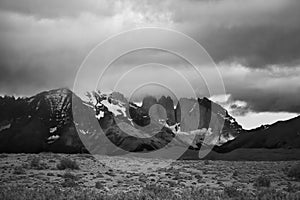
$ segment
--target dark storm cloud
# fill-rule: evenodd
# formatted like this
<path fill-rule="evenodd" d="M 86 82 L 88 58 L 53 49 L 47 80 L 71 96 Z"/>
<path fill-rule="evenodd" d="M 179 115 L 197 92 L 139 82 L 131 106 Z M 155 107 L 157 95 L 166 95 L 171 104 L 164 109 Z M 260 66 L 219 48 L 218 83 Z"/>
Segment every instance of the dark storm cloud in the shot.
<path fill-rule="evenodd" d="M 280 0 L 268 1 L 261 1 L 255 0 L 251 1 L 223 0 L 219 1 L 193 1 L 193 3 L 179 3 L 179 5 L 174 13 L 174 20 L 176 25 L 198 41 L 203 46 L 222 69 L 226 89 L 227 93 L 231 94 L 232 102 L 239 101 L 247 102 L 247 107 L 236 107 L 237 115 L 244 114 L 250 111 L 259 112 L 280 112 L 278 111 L 300 113 L 300 109 L 299 105 L 300 99 L 300 75 L 299 71 L 300 67 L 300 25 L 299 21 L 300 17 L 300 1 L 296 0 L 284 1 Z"/>
<path fill-rule="evenodd" d="M 211 30 L 209 37 L 206 37 L 203 44 L 212 57 L 217 62 L 238 62 L 248 67 L 253 67 L 257 68 L 266 67 L 272 65 L 278 65 L 295 67 L 300 61 L 300 27 L 295 26 L 289 29 L 284 29 L 281 27 L 271 26 L 265 25 L 267 26 L 253 27 L 246 27 L 222 28 Z"/>
<path fill-rule="evenodd" d="M 69 87 L 73 84 L 70 80 L 74 79 L 75 75 L 75 70 L 69 70 L 65 66 L 49 68 L 42 65 L 42 63 L 31 61 L 24 62 L 21 67 L 16 63 L 11 62 L 11 63 L 0 61 L 0 91 L 1 91 L 0 95 L 4 94 L 21 96 L 25 95 L 26 96 L 35 94 L 44 90 L 48 90 L 54 88 L 65 87 Z M 58 64 L 54 60 L 53 65 Z M 72 66 L 72 61 L 68 63 Z M 0 59 L 4 60 L 2 55 Z M 15 59 L 12 56 L 11 59 Z"/>
<path fill-rule="evenodd" d="M 268 69 L 252 69 L 232 64 L 231 66 L 225 66 L 220 68 L 223 76 L 227 92 L 231 95 L 230 101 L 232 102 L 241 101 L 247 103 L 247 106 L 243 106 L 247 111 L 262 112 L 285 112 L 300 113 L 300 85 L 299 81 L 300 73 L 300 67 L 288 68 L 290 67 L 272 67 Z"/>
<path fill-rule="evenodd" d="M 255 0 L 251 1 L 223 0 L 219 1 L 199 1 L 188 4 L 181 3 L 183 8 L 177 7 L 174 16 L 175 22 L 190 35 L 203 45 L 216 62 L 226 61 L 230 63 L 236 61 L 249 67 L 257 67 L 255 68 L 265 67 L 269 65 L 278 64 L 289 66 L 294 66 L 300 62 L 300 25 L 299 21 L 300 17 L 300 1 L 296 0 L 292 0 L 284 1 L 280 0 L 268 1 L 261 1 Z"/>
<path fill-rule="evenodd" d="M 1 73 L 0 88 L 0 94 L 32 95 L 43 90 L 64 87 L 72 88 L 72 84 L 77 70 L 86 55 L 95 44 L 110 34 L 109 29 L 111 22 L 105 18 L 101 18 L 91 15 L 86 15 L 75 18 L 45 19 L 38 19 L 32 16 L 0 11 L 0 69 Z M 102 33 L 104 28 L 108 32 Z"/>
<path fill-rule="evenodd" d="M 42 90 L 66 86 L 71 88 L 78 67 L 91 48 L 111 35 L 137 27 L 156 26 L 178 30 L 190 36 L 203 45 L 221 69 L 227 92 L 231 94 L 232 102 L 239 100 L 247 103 L 247 108 L 232 104 L 232 108 L 238 111 L 237 115 L 243 115 L 250 109 L 257 112 L 266 111 L 279 111 L 300 112 L 299 104 L 300 100 L 300 22 L 300 0 L 274 0 L 270 1 L 254 0 L 241 1 L 237 0 L 204 0 L 200 1 L 186 0 L 124 0 L 118 1 L 100 0 L 72 0 L 62 1 L 56 0 L 50 1 L 28 0 L 1 0 L 0 5 L 0 93 L 30 95 Z M 173 66 L 179 64 L 162 53 L 152 54 L 153 60 L 162 61 Z M 138 54 L 123 61 L 120 65 L 133 65 L 141 62 L 142 56 Z"/>
<path fill-rule="evenodd" d="M 258 112 L 281 112 L 300 113 L 300 107 L 299 103 L 300 95 L 300 87 L 297 91 L 285 91 L 281 90 L 275 91 L 269 91 L 261 89 L 250 89 L 246 91 L 248 92 L 235 91 L 232 95 L 233 98 L 240 101 L 245 101 L 249 107 L 245 109 L 244 107 L 233 108 L 231 109 L 236 110 L 240 113 L 237 115 L 242 115 L 246 114 L 251 111 Z M 239 112 L 242 111 L 242 114 Z"/>
<path fill-rule="evenodd" d="M 1 0 L 0 5 L 0 10 L 3 11 L 10 12 L 27 15 L 39 18 L 50 18 L 73 17 L 77 17 L 81 14 L 88 13 L 93 13 L 99 15 L 106 16 L 110 16 L 114 13 L 113 7 L 113 3 L 108 1 L 102 0 L 63 0 L 65 1 L 57 0 L 46 1 L 48 2 L 37 0 Z"/>
<path fill-rule="evenodd" d="M 236 94 L 235 97 L 236 98 L 247 101 L 249 105 L 251 105 L 252 109 L 257 112 L 283 112 L 300 113 L 300 107 L 299 103 L 300 95 L 300 89 L 299 87 L 298 91 L 294 91 L 278 92 L 279 93 L 273 92 L 269 92 L 261 90 L 255 91 L 251 91 L 247 94 Z M 253 95 L 248 95 L 251 94 Z"/>

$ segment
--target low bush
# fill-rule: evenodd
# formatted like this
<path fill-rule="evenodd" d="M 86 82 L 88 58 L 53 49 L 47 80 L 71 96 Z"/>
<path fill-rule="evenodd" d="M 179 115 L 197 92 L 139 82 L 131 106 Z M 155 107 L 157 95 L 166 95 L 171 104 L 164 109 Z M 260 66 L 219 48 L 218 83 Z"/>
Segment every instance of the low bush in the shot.
<path fill-rule="evenodd" d="M 9 156 L 6 154 L 0 154 L 0 158 L 7 158 Z"/>
<path fill-rule="evenodd" d="M 295 179 L 295 180 L 300 181 L 300 163 L 293 165 L 288 171 L 287 175 L 289 175 L 287 176 Z"/>
<path fill-rule="evenodd" d="M 237 172 L 239 171 L 235 170 L 232 175 L 232 177 L 237 177 L 239 173 Z"/>
<path fill-rule="evenodd" d="M 63 187 L 77 187 L 78 185 L 78 183 L 76 182 L 79 178 L 75 175 L 68 171 L 66 172 L 60 177 L 64 178 L 64 182 L 62 184 Z"/>
<path fill-rule="evenodd" d="M 270 187 L 271 183 L 270 178 L 267 176 L 262 175 L 260 176 L 256 179 L 256 180 L 254 184 L 254 186 L 259 187 Z"/>
<path fill-rule="evenodd" d="M 62 178 L 67 179 L 71 179 L 76 181 L 77 179 L 78 181 L 78 177 L 70 172 L 69 171 L 65 172 L 62 176 Z"/>
<path fill-rule="evenodd" d="M 295 200 L 300 198 L 300 195 L 296 193 L 286 193 L 279 191 L 277 191 L 273 188 L 265 188 L 267 189 L 260 190 L 257 192 L 256 197 L 257 199 L 266 200 Z"/>
<path fill-rule="evenodd" d="M 63 186 L 61 187 L 77 187 L 78 185 L 78 184 L 75 180 L 71 179 L 64 179 L 64 181 L 61 185 Z"/>
<path fill-rule="evenodd" d="M 30 167 L 33 169 L 41 170 L 46 169 L 48 168 L 46 164 L 46 163 L 41 162 L 41 159 L 38 157 L 33 157 L 30 162 Z"/>
<path fill-rule="evenodd" d="M 13 174 L 20 175 L 21 174 L 25 174 L 26 173 L 24 168 L 21 166 L 16 166 L 15 168 L 14 166 Z"/>
<path fill-rule="evenodd" d="M 229 197 L 231 198 L 234 197 L 240 196 L 240 192 L 236 189 L 238 188 L 234 186 L 225 186 L 224 190 L 224 194 Z"/>
<path fill-rule="evenodd" d="M 98 189 L 104 189 L 104 185 L 100 182 L 98 180 L 95 184 L 95 187 Z"/>
<path fill-rule="evenodd" d="M 62 159 L 61 159 L 59 164 L 57 165 L 57 169 L 62 170 L 68 169 L 77 170 L 79 169 L 79 166 L 76 161 L 74 161 L 68 158 L 64 158 Z"/>

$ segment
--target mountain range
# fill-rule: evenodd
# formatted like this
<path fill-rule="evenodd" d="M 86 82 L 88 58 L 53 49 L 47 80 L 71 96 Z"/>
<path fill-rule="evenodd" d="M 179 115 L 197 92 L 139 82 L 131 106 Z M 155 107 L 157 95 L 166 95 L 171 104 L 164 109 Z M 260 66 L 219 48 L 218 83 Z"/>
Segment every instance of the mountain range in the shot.
<path fill-rule="evenodd" d="M 134 152 L 155 151 L 165 147 L 169 148 L 179 146 L 196 152 L 202 146 L 214 146 L 213 151 L 220 153 L 226 153 L 241 148 L 300 148 L 300 117 L 264 126 L 251 130 L 244 130 L 224 108 L 206 98 L 193 99 L 181 98 L 175 104 L 172 98 L 163 96 L 158 99 L 151 96 L 145 97 L 140 106 L 133 102 L 129 102 L 121 93 L 115 92 L 106 94 L 96 91 L 87 93 L 86 99 L 81 99 L 69 89 L 61 88 L 40 93 L 31 97 L 23 98 L 17 98 L 5 96 L 0 98 L 0 152 L 11 153 L 30 153 L 49 152 L 72 153 L 103 153 L 117 155 L 126 152 Z"/>

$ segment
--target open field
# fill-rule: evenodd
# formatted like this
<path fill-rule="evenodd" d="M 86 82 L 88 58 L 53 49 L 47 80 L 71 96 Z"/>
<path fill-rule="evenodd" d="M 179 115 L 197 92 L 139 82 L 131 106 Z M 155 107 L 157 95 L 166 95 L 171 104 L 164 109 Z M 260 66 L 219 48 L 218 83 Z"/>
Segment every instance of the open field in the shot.
<path fill-rule="evenodd" d="M 118 157 L 97 156 L 97 158 L 86 154 L 75 154 L 71 155 L 63 154 L 42 153 L 40 154 L 0 154 L 0 199 L 16 199 L 14 198 L 26 199 L 24 195 L 29 199 L 35 198 L 46 199 L 45 194 L 49 198 L 61 199 L 65 196 L 76 199 L 84 199 L 88 197 L 92 199 L 103 199 L 107 198 L 120 199 L 128 198 L 133 200 L 133 194 L 135 199 L 144 199 L 142 195 L 147 194 L 147 199 L 168 199 L 172 198 L 187 199 L 208 199 L 209 196 L 212 199 L 224 199 L 237 196 L 238 197 L 245 195 L 247 199 L 256 198 L 260 195 L 266 195 L 268 200 L 282 195 L 283 199 L 300 199 L 300 182 L 291 177 L 287 177 L 287 173 L 290 168 L 298 163 L 297 161 L 279 161 L 275 162 L 255 161 L 177 161 L 170 163 L 166 160 Z M 69 161 L 75 161 L 70 164 L 62 165 Z M 262 176 L 263 181 L 259 181 Z M 37 196 L 32 197 L 33 193 Z"/>
<path fill-rule="evenodd" d="M 213 160 L 237 161 L 283 161 L 300 160 L 300 149 L 285 149 L 281 148 L 275 149 L 253 148 L 239 148 L 227 153 L 218 153 L 214 151 L 209 152 L 209 154 L 204 159 Z M 182 157 L 182 159 L 192 160 L 199 159 L 198 154 L 198 152 L 190 150 L 188 150 Z"/>

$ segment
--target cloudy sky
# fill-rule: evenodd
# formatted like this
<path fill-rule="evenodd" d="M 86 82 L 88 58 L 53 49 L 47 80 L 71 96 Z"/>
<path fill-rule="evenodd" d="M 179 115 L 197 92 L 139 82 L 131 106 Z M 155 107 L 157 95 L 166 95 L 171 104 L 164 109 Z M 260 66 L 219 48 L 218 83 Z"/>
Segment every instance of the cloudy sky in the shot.
<path fill-rule="evenodd" d="M 0 95 L 6 94 L 19 96 L 32 95 L 44 90 L 62 87 L 72 88 L 77 71 L 86 56 L 92 48 L 109 37 L 118 33 L 136 28 L 149 27 L 161 27 L 179 31 L 194 39 L 204 47 L 217 65 L 223 78 L 227 95 L 222 96 L 214 95 L 210 98 L 226 107 L 238 120 L 246 128 L 250 128 L 266 123 L 271 123 L 281 119 L 286 119 L 300 114 L 300 12 L 300 0 L 274 0 L 270 1 L 256 0 L 162 0 L 121 0 L 117 1 L 103 0 L 53 0 L 49 1 L 31 0 L 0 0 Z M 159 63 L 162 59 L 166 65 L 180 67 L 180 62 L 175 59 L 166 58 L 164 54 L 149 51 L 144 54 L 157 59 Z M 121 66 L 134 66 L 140 56 L 137 52 L 131 59 L 120 59 L 116 65 Z M 149 77 L 159 74 L 163 74 L 154 69 L 149 71 Z"/>

